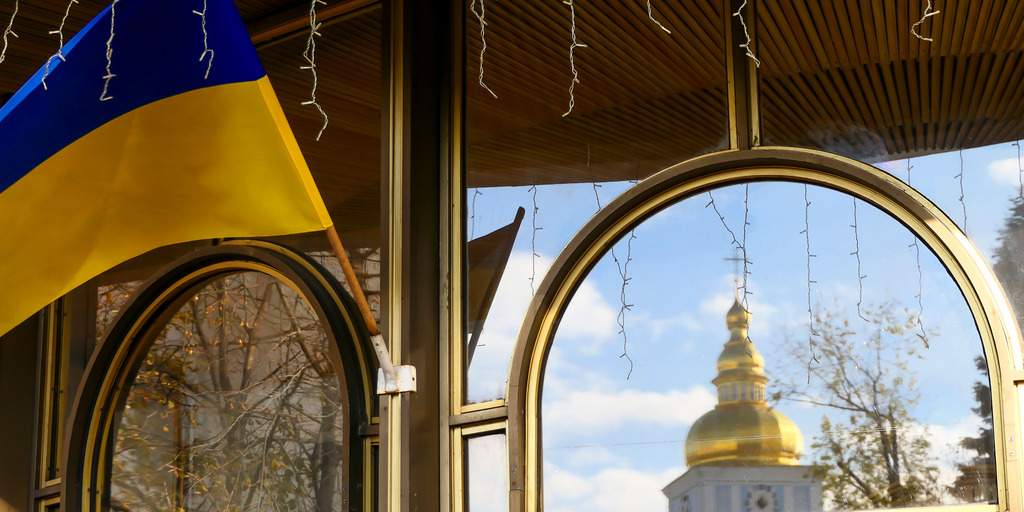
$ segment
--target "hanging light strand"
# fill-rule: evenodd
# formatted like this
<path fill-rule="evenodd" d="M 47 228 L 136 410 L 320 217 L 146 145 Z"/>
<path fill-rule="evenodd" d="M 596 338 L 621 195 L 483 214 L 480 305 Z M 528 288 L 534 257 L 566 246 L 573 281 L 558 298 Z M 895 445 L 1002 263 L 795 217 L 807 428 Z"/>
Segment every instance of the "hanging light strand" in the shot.
<path fill-rule="evenodd" d="M 743 15 L 743 10 L 747 4 L 747 0 L 744 0 L 737 10 L 731 15 L 738 18 L 742 26 L 746 42 L 739 45 L 739 47 L 744 49 L 747 57 L 749 57 L 759 69 L 760 61 L 756 56 L 750 47 L 752 40 Z"/>
<path fill-rule="evenodd" d="M 568 116 L 573 110 L 575 103 L 574 89 L 575 85 L 579 83 L 578 72 L 575 63 L 574 53 L 576 48 L 587 47 L 587 45 L 578 42 L 576 34 L 576 22 L 574 0 L 563 0 L 563 4 L 568 5 L 570 10 L 571 24 L 571 43 L 569 47 L 569 61 L 572 75 L 572 79 L 569 89 L 569 103 L 568 110 L 562 114 L 562 118 Z"/>
<path fill-rule="evenodd" d="M 202 62 L 208 53 L 209 57 L 207 68 L 204 76 L 204 80 L 208 78 L 212 66 L 212 62 L 214 58 L 214 51 L 208 47 L 208 35 L 206 23 L 207 21 L 206 15 L 207 11 L 207 0 L 203 0 L 203 7 L 202 11 L 191 11 L 201 17 L 201 25 L 203 36 L 203 41 L 204 49 L 198 60 Z"/>
<path fill-rule="evenodd" d="M 753 294 L 748 288 L 748 278 L 750 274 L 749 265 L 753 263 L 749 260 L 747 248 L 747 227 L 750 226 L 749 217 L 749 182 L 744 185 L 744 216 L 742 230 L 742 240 L 740 244 L 743 266 L 742 291 L 742 301 L 744 309 L 749 311 L 748 296 Z"/>
<path fill-rule="evenodd" d="M 47 60 L 44 67 L 44 73 L 41 80 L 41 84 L 45 90 L 48 90 L 46 80 L 50 72 L 52 62 L 55 58 L 59 58 L 63 62 L 66 60 L 63 54 L 64 40 L 63 31 L 71 9 L 73 5 L 78 3 L 78 0 L 70 0 L 67 6 L 64 14 L 59 25 L 58 29 L 49 31 L 49 34 L 53 35 L 54 34 L 58 35 L 59 45 L 57 52 L 49 58 Z"/>
<path fill-rule="evenodd" d="M 1020 140 L 1011 144 L 1012 146 L 1016 146 L 1017 150 L 1018 168 L 1018 180 L 1019 184 L 1018 195 L 1018 200 L 1024 204 L 1024 165 L 1022 165 L 1021 152 L 1021 145 Z"/>
<path fill-rule="evenodd" d="M 628 266 L 632 260 L 631 253 L 632 242 L 636 239 L 635 230 L 631 230 L 627 242 L 627 250 L 625 260 L 621 261 L 615 254 L 614 249 L 612 252 L 613 259 L 616 264 L 621 279 L 620 298 L 620 310 L 617 316 L 617 321 L 619 328 L 619 333 L 622 337 L 623 344 L 622 353 L 619 358 L 625 358 L 629 364 L 629 369 L 626 378 L 628 381 L 634 368 L 634 363 L 628 353 L 628 338 L 626 330 L 626 313 L 631 310 L 633 305 L 627 303 L 627 299 L 626 288 L 632 278 L 628 276 Z"/>
<path fill-rule="evenodd" d="M 863 281 L 867 276 L 862 273 L 862 264 L 860 255 L 859 232 L 857 210 L 857 197 L 853 198 L 853 222 L 850 227 L 852 228 L 854 233 L 855 250 L 849 254 L 856 257 L 858 286 L 858 293 L 857 312 L 859 317 L 866 322 L 871 322 L 864 315 L 862 311 L 863 293 Z"/>
<path fill-rule="evenodd" d="M 808 348 L 810 356 L 808 360 L 807 370 L 808 382 L 810 382 L 812 365 L 818 362 L 816 354 L 814 341 L 813 337 L 818 334 L 814 327 L 814 320 L 812 308 L 812 285 L 818 283 L 812 279 L 811 266 L 811 259 L 818 256 L 811 253 L 810 233 L 809 224 L 809 208 L 811 204 L 808 195 L 808 186 L 804 183 L 805 229 L 799 233 L 804 235 L 806 248 L 807 293 L 808 335 Z"/>
<path fill-rule="evenodd" d="M 307 66 L 301 66 L 299 69 L 310 70 L 313 81 L 310 99 L 302 102 L 301 105 L 312 105 L 319 111 L 323 118 L 323 123 L 315 139 L 319 141 L 324 131 L 328 125 L 329 120 L 327 114 L 322 107 L 317 101 L 316 95 L 318 84 L 318 77 L 315 60 L 316 44 L 315 38 L 321 36 L 319 30 L 321 27 L 321 23 L 317 21 L 316 10 L 316 4 L 327 4 L 322 0 L 311 0 L 309 15 L 310 23 L 310 30 L 305 51 L 303 52 L 303 56 L 307 62 Z"/>
<path fill-rule="evenodd" d="M 932 0 L 927 0 L 927 5 L 922 14 L 922 17 L 915 23 L 911 26 L 911 31 L 914 36 L 923 41 L 932 42 L 933 38 L 922 36 L 918 31 L 918 27 L 925 22 L 926 19 L 933 16 L 937 15 L 942 11 L 934 10 L 933 11 Z"/>
<path fill-rule="evenodd" d="M 0 64 L 6 59 L 6 53 L 8 46 L 8 37 L 12 35 L 15 39 L 19 37 L 13 30 L 13 25 L 19 9 L 19 0 L 14 0 L 14 8 L 10 17 L 9 22 L 4 30 L 2 38 L 3 44 L 2 48 L 0 48 Z"/>
<path fill-rule="evenodd" d="M 475 188 L 471 205 L 471 213 L 470 218 L 471 226 L 470 233 L 470 239 L 473 239 L 475 235 L 475 227 L 476 205 L 476 201 L 478 196 L 482 196 L 484 194 L 478 189 L 480 188 Z"/>
<path fill-rule="evenodd" d="M 735 234 L 728 225 L 724 217 L 717 208 L 717 205 L 711 191 L 708 191 L 709 202 L 705 206 L 705 208 L 712 207 L 715 213 L 718 217 L 721 223 L 732 239 L 731 242 L 737 249 L 743 249 Z"/>
<path fill-rule="evenodd" d="M 620 296 L 620 309 L 616 319 L 619 329 L 618 334 L 622 336 L 623 346 L 622 353 L 618 358 L 627 360 L 629 364 L 629 369 L 625 380 L 629 379 L 634 368 L 634 363 L 628 352 L 628 335 L 626 329 L 626 313 L 634 306 L 627 302 L 626 288 L 631 280 L 628 274 L 628 266 L 631 261 L 632 242 L 636 239 L 634 228 L 630 233 L 626 243 L 626 256 L 623 262 L 617 256 L 614 245 L 610 248 L 610 253 L 616 266 L 621 279 Z M 598 190 L 601 186 L 594 182 L 593 185 L 598 212 L 602 207 Z"/>
<path fill-rule="evenodd" d="M 960 173 L 956 175 L 953 178 L 958 179 L 960 192 L 959 201 L 961 205 L 963 213 L 963 224 L 962 228 L 965 235 L 968 233 L 968 219 L 966 206 L 964 200 L 965 196 L 964 187 L 964 167 L 963 150 L 959 150 L 960 166 Z"/>
<path fill-rule="evenodd" d="M 486 34 L 486 29 L 487 23 L 485 19 L 486 14 L 484 0 L 472 0 L 470 7 L 471 12 L 477 17 L 480 25 L 480 34 L 482 47 L 479 56 L 479 75 L 478 82 L 480 86 L 491 94 L 494 98 L 498 98 L 496 94 L 484 81 L 484 68 L 485 54 L 487 49 Z M 477 11 L 476 6 L 479 1 L 479 11 Z"/>
<path fill-rule="evenodd" d="M 536 245 L 536 232 L 544 228 L 537 228 L 537 215 L 539 211 L 537 200 L 537 189 L 536 185 L 532 185 L 528 190 L 532 195 L 533 206 L 532 219 L 531 249 L 532 253 L 531 260 L 531 275 L 529 279 L 531 288 L 531 297 L 535 294 L 536 260 L 540 256 L 537 252 Z"/>
<path fill-rule="evenodd" d="M 108 93 L 110 80 L 116 76 L 111 70 L 112 64 L 112 45 L 115 35 L 115 10 L 118 0 L 113 0 L 110 9 L 110 34 L 106 44 L 106 54 L 105 52 L 106 62 L 105 75 L 103 76 L 104 82 L 100 97 L 100 101 L 106 101 L 113 98 Z"/>
<path fill-rule="evenodd" d="M 667 34 L 671 34 L 671 31 L 666 27 L 658 20 L 653 16 L 653 11 L 652 4 L 651 0 L 647 0 L 647 12 L 650 20 L 653 22 Z"/>
<path fill-rule="evenodd" d="M 913 241 L 908 247 L 914 249 L 918 276 L 918 289 L 915 298 L 917 299 L 919 308 L 917 316 L 916 322 L 920 331 L 917 335 L 924 344 L 926 349 L 929 348 L 929 342 L 927 337 L 927 333 L 923 324 L 923 273 L 920 256 L 920 247 L 918 237 L 912 233 Z M 911 186 L 911 172 L 913 168 L 908 157 L 907 162 L 907 185 Z"/>

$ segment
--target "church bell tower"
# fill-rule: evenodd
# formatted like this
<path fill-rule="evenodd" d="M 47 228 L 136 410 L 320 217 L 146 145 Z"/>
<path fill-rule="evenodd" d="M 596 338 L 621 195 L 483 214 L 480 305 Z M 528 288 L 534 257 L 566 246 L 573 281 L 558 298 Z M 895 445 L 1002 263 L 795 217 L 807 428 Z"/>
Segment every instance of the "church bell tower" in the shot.
<path fill-rule="evenodd" d="M 730 336 L 717 360 L 717 376 L 711 381 L 717 388 L 718 403 L 691 426 L 683 450 L 687 471 L 662 490 L 669 500 L 669 512 L 813 512 L 822 509 L 821 485 L 812 478 L 811 467 L 799 463 L 804 439 L 796 424 L 766 402 L 766 385 L 769 380 L 764 371 L 764 360 L 747 335 L 751 315 L 737 300 L 727 313 L 726 320 Z"/>

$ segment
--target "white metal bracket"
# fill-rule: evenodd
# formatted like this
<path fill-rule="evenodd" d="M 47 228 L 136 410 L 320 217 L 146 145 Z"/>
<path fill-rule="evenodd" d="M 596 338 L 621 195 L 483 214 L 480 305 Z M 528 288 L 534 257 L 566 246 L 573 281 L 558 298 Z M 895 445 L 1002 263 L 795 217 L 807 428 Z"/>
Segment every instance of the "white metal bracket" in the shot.
<path fill-rule="evenodd" d="M 377 380 L 377 395 L 397 394 L 408 392 L 415 392 L 417 388 L 415 367 L 411 365 L 394 366 L 381 334 L 370 336 L 372 344 L 380 365 Z"/>

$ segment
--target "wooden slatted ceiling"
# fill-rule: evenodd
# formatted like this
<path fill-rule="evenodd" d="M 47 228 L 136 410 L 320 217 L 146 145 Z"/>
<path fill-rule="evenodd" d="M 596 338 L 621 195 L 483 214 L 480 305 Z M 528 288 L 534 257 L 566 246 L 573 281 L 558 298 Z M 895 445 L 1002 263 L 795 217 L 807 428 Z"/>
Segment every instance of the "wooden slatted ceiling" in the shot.
<path fill-rule="evenodd" d="M 655 17 L 673 32 L 668 35 L 649 19 L 644 4 L 609 0 L 576 3 L 576 31 L 579 44 L 587 44 L 574 52 L 580 82 L 575 86 L 575 108 L 569 116 L 561 117 L 568 109 L 571 70 L 568 59 L 571 21 L 569 7 L 559 2 L 487 2 L 487 52 L 484 59 L 485 83 L 498 94 L 497 100 L 478 84 L 481 40 L 477 18 L 470 12 L 467 22 L 467 184 L 476 187 L 613 180 L 642 178 L 670 164 L 724 146 L 726 116 L 723 11 L 719 0 L 680 3 L 656 2 Z"/>
<path fill-rule="evenodd" d="M 910 33 L 910 26 L 921 17 L 926 1 L 899 2 L 830 0 L 818 2 L 793 2 L 786 0 L 764 0 L 761 6 L 760 48 L 765 142 L 823 148 L 857 158 L 874 160 L 987 145 L 1019 139 L 1024 135 L 1024 92 L 1017 84 L 1024 83 L 1024 3 L 995 0 L 950 0 L 937 5 L 941 12 L 925 21 L 918 30 L 934 42 L 921 41 Z"/>
<path fill-rule="evenodd" d="M 321 114 L 313 105 L 301 105 L 310 98 L 312 79 L 311 71 L 298 69 L 306 64 L 303 55 L 307 40 L 304 34 L 261 48 L 259 53 L 313 175 L 330 212 L 346 242 L 365 247 L 379 244 L 380 207 L 381 125 L 380 116 L 382 96 L 381 57 L 381 10 L 376 10 L 321 28 L 322 38 L 317 39 L 316 58 L 318 73 L 317 100 L 328 114 L 329 124 L 318 142 L 316 137 L 323 124 Z"/>
<path fill-rule="evenodd" d="M 673 32 L 668 35 L 647 18 L 646 3 L 593 0 L 576 3 L 578 47 L 575 59 L 580 76 L 573 114 L 563 119 L 569 101 L 569 9 L 563 3 L 537 0 L 492 1 L 487 2 L 488 40 L 484 80 L 500 95 L 496 100 L 476 84 L 480 46 L 479 25 L 471 13 L 467 22 L 467 98 L 468 182 L 473 186 L 521 185 L 580 181 L 635 179 L 699 153 L 723 147 L 725 123 L 724 0 L 655 0 L 653 14 Z M 1024 137 L 1024 133 L 1024 2 L 996 0 L 951 0 L 935 3 L 942 12 L 922 24 L 921 32 L 935 41 L 927 44 L 911 36 L 908 28 L 919 18 L 926 1 L 844 0 L 805 1 L 762 0 L 758 9 L 765 142 L 819 147 L 866 159 L 941 151 L 1008 141 Z M 321 142 L 312 141 L 321 121 L 315 109 L 297 104 L 309 97 L 309 71 L 299 69 L 305 37 L 301 35 L 261 48 L 261 54 L 306 156 L 334 214 L 367 234 L 376 230 L 379 196 L 380 12 L 327 27 L 319 46 L 320 98 L 332 121 Z M 21 39 L 12 39 L 6 62 L 0 64 L 0 92 L 12 92 L 56 50 L 56 37 L 47 32 L 57 27 L 68 3 L 64 0 L 22 0 L 14 28 Z M 307 5 L 293 0 L 238 0 L 238 6 L 250 27 Z M 106 4 L 106 0 L 84 0 L 73 6 L 65 32 L 69 37 Z M 0 20 L 8 20 L 13 2 L 0 3 Z"/>

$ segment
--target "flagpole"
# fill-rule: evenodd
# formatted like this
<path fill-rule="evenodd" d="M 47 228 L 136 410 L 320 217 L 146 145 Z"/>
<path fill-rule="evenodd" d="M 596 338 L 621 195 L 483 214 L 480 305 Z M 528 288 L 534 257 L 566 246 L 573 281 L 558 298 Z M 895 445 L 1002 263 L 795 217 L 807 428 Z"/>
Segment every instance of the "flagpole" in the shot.
<path fill-rule="evenodd" d="M 385 346 L 381 332 L 354 272 L 353 268 L 342 243 L 333 225 L 325 230 L 333 252 L 340 265 L 364 322 L 371 335 L 371 342 L 378 359 L 380 367 L 380 374 L 378 378 L 378 394 L 387 394 L 416 391 L 416 380 L 415 368 L 408 366 L 399 366 L 397 372 L 386 346 Z"/>
<path fill-rule="evenodd" d="M 371 335 L 375 335 L 380 334 L 380 330 L 355 274 L 345 249 L 333 225 L 326 229 L 327 236 L 334 254 L 341 266 L 345 277 L 349 284 L 353 296 L 356 302 L 364 322 Z"/>

